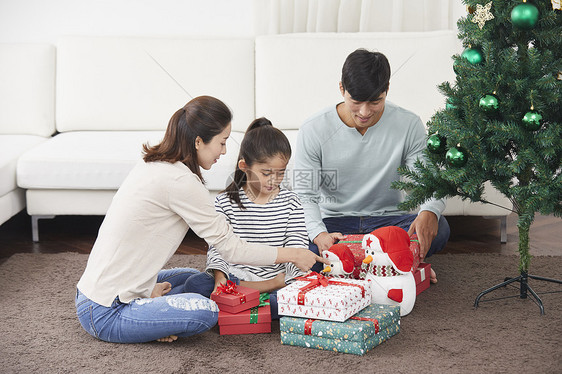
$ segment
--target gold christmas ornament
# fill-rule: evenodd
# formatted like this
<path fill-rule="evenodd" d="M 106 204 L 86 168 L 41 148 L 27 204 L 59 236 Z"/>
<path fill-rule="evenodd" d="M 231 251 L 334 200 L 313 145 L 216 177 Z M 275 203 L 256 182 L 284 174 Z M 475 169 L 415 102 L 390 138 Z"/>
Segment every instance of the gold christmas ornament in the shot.
<path fill-rule="evenodd" d="M 561 0 L 551 0 L 553 10 L 562 10 Z"/>
<path fill-rule="evenodd" d="M 472 20 L 473 23 L 477 23 L 481 30 L 484 26 L 486 21 L 490 20 L 495 18 L 491 12 L 490 11 L 492 4 L 492 0 L 485 5 L 483 6 L 479 4 L 477 4 L 477 8 L 473 17 Z"/>

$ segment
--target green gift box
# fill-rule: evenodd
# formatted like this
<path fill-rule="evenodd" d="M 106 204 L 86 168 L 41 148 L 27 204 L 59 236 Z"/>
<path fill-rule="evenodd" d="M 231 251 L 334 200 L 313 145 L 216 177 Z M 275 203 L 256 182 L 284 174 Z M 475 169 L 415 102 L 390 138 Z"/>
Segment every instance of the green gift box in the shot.
<path fill-rule="evenodd" d="M 338 352 L 363 355 L 371 349 L 382 343 L 400 331 L 400 306 L 372 304 L 344 322 L 336 322 L 284 316 L 280 319 L 281 343 L 287 345 L 299 346 L 323 350 L 332 350 Z"/>

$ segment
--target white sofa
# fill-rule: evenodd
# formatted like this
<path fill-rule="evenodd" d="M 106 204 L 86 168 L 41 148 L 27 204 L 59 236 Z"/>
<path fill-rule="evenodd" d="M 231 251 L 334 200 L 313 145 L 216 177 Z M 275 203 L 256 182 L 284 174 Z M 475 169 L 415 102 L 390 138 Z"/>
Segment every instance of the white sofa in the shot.
<path fill-rule="evenodd" d="M 0 225 L 25 208 L 25 191 L 17 186 L 16 177 L 16 168 L 18 159 L 24 152 L 45 141 L 55 132 L 55 47 L 47 44 L 0 44 L 0 221 Z"/>
<path fill-rule="evenodd" d="M 56 136 L 25 152 L 19 159 L 17 170 L 17 186 L 26 190 L 27 212 L 32 216 L 33 240 L 38 241 L 38 219 L 60 215 L 104 215 L 114 194 L 132 166 L 141 156 L 141 143 L 159 141 L 171 115 L 192 97 L 209 94 L 223 100 L 234 112 L 232 136 L 227 143 L 227 153 L 210 171 L 202 173 L 213 194 L 224 188 L 234 168 L 241 138 L 249 123 L 256 117 L 265 116 L 285 132 L 294 146 L 299 125 L 308 117 L 325 106 L 341 101 L 338 87 L 343 61 L 350 52 L 360 47 L 379 50 L 387 55 L 393 68 L 389 100 L 417 112 L 425 122 L 445 103 L 436 86 L 446 80 L 454 80 L 451 56 L 460 52 L 460 45 L 453 31 L 417 33 L 319 33 L 260 36 L 255 39 L 241 38 L 166 38 L 64 37 L 56 45 Z M 480 215 L 498 217 L 505 221 L 508 211 L 492 206 L 485 206 L 450 199 L 445 215 Z M 508 201 L 493 189 L 487 199 L 508 206 Z M 291 183 L 289 170 L 287 183 Z"/>

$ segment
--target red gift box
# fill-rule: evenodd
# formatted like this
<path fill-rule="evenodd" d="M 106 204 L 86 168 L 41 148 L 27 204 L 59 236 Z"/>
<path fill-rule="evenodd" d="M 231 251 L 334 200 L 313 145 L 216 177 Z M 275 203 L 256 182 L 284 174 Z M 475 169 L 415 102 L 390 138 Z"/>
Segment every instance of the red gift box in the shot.
<path fill-rule="evenodd" d="M 362 246 L 363 240 L 363 234 L 354 234 L 350 235 L 346 235 L 344 239 L 341 240 L 337 243 L 342 243 L 348 246 L 353 254 L 353 272 L 351 276 L 354 279 L 360 279 L 359 274 L 361 271 L 361 265 L 365 257 L 365 251 Z"/>
<path fill-rule="evenodd" d="M 342 243 L 347 245 L 350 249 L 354 257 L 354 270 L 352 274 L 352 278 L 357 279 L 361 279 L 359 275 L 360 274 L 362 262 L 365 257 L 365 253 L 362 247 L 362 241 L 365 234 L 352 234 L 344 236 L 346 237 L 337 243 Z M 416 269 L 418 266 L 420 261 L 419 258 L 419 242 L 416 234 L 412 234 L 410 237 L 410 249 L 414 257 L 414 263 L 412 269 Z M 427 276 L 429 277 L 429 273 Z"/>
<path fill-rule="evenodd" d="M 226 285 L 219 286 L 216 291 L 212 293 L 210 299 L 216 302 L 220 311 L 231 313 L 237 313 L 258 306 L 260 302 L 259 299 L 259 291 L 255 289 L 250 288 L 237 285 L 231 281 L 228 280 Z"/>
<path fill-rule="evenodd" d="M 429 287 L 430 283 L 430 279 L 431 265 L 428 263 L 420 263 L 419 267 L 414 273 L 414 278 L 416 282 L 416 295 L 418 295 Z"/>
<path fill-rule="evenodd" d="M 238 313 L 230 313 L 222 311 L 219 312 L 218 321 L 220 335 L 243 334 L 270 333 L 271 331 L 271 310 L 269 305 L 259 307 L 255 307 Z"/>

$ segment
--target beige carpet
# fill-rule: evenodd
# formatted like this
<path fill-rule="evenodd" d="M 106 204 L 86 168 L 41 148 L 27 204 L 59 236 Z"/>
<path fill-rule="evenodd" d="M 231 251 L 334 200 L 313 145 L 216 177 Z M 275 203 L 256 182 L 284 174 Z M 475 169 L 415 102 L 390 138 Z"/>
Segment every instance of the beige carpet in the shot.
<path fill-rule="evenodd" d="M 273 322 L 272 334 L 220 336 L 217 327 L 196 337 L 181 339 L 171 344 L 155 343 L 129 345 L 111 344 L 96 340 L 83 331 L 75 315 L 73 299 L 75 285 L 86 263 L 87 255 L 64 253 L 60 254 L 16 254 L 0 265 L 0 373 L 232 373 L 245 372 L 303 373 L 307 372 L 392 373 L 512 373 L 521 371 L 535 373 L 560 373 L 562 369 L 562 292 L 562 286 L 538 281 L 530 281 L 545 303 L 546 315 L 541 316 L 535 303 L 529 299 L 511 298 L 486 302 L 476 309 L 472 305 L 479 292 L 502 281 L 504 277 L 517 275 L 517 257 L 480 254 L 470 255 L 436 255 L 431 258 L 432 265 L 438 272 L 440 282 L 419 295 L 413 313 L 402 318 L 400 333 L 364 356 L 359 356 L 280 345 L 279 322 Z M 534 257 L 530 274 L 562 279 L 562 257 Z M 189 266 L 201 269 L 204 264 L 204 256 L 174 255 L 169 266 Z M 517 295 L 518 289 L 508 287 L 494 292 L 493 297 Z"/>

